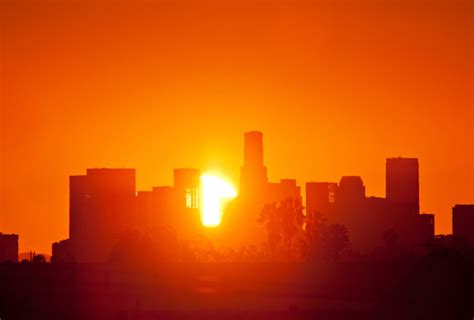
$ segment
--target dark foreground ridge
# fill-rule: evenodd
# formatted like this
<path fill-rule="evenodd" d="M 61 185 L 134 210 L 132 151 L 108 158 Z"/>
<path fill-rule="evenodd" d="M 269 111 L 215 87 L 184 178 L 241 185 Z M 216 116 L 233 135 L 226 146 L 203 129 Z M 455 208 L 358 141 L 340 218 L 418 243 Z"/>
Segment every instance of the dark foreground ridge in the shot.
<path fill-rule="evenodd" d="M 235 263 L 192 263 L 149 265 L 106 264 L 102 265 L 34 263 L 0 264 L 0 319 L 348 319 L 471 319 L 474 314 L 474 260 L 454 249 L 435 250 L 424 257 L 407 257 L 402 259 L 379 261 L 364 259 L 342 262 L 325 262 L 305 264 Z"/>

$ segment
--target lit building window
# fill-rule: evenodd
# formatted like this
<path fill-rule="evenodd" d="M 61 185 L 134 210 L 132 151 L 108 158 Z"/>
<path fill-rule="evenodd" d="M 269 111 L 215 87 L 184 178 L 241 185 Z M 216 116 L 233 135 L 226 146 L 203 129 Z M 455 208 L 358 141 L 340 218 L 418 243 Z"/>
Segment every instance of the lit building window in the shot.
<path fill-rule="evenodd" d="M 198 188 L 186 188 L 185 198 L 186 204 L 186 208 L 198 208 L 199 206 L 199 197 Z"/>
<path fill-rule="evenodd" d="M 336 189 L 335 185 L 331 184 L 329 185 L 328 186 L 328 199 L 329 203 L 334 203 L 335 201 L 335 197 Z"/>

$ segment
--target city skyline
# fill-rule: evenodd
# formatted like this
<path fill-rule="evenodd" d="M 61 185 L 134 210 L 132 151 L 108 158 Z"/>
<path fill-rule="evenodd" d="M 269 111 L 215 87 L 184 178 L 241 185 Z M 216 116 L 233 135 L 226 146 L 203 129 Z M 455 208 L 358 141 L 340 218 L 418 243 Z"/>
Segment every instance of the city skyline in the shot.
<path fill-rule="evenodd" d="M 452 203 L 474 203 L 472 64 L 472 2 L 400 1 L 385 5 L 374 2 L 341 1 L 330 5 L 319 2 L 296 1 L 294 5 L 268 1 L 246 1 L 215 5 L 183 0 L 183 5 L 165 2 L 114 5 L 105 1 L 92 1 L 78 5 L 61 2 L 57 5 L 29 0 L 16 3 L 6 1 L 0 4 L 2 27 L 0 212 L 1 230 L 23 234 L 21 247 L 46 250 L 50 241 L 42 230 L 48 228 L 48 235 L 61 238 L 67 234 L 67 177 L 90 167 L 135 167 L 138 171 L 137 184 L 140 189 L 148 189 L 156 183 L 170 184 L 172 177 L 170 170 L 176 167 L 197 167 L 221 172 L 237 185 L 242 153 L 239 133 L 256 128 L 266 133 L 266 162 L 269 178 L 294 177 L 301 183 L 312 179 L 334 181 L 341 175 L 361 175 L 367 185 L 369 194 L 384 196 L 384 158 L 398 156 L 417 157 L 423 165 L 420 175 L 420 201 L 424 209 L 438 215 L 437 233 L 449 233 L 451 229 L 450 211 Z M 34 188 L 37 192 L 26 199 L 25 191 Z"/>
<path fill-rule="evenodd" d="M 474 319 L 474 45 L 474 0 L 0 0 L 0 319 L 136 320 L 167 319 L 274 319 L 388 319 Z"/>
<path fill-rule="evenodd" d="M 296 179 L 295 179 L 301 194 L 302 203 L 306 203 L 307 199 L 307 184 L 316 181 L 320 181 L 326 183 L 333 183 L 337 184 L 341 178 L 353 176 L 359 177 L 359 175 L 342 175 L 337 178 L 329 181 L 314 179 L 300 182 Z M 260 154 L 252 155 L 250 156 L 254 158 L 249 161 L 254 160 L 263 165 L 266 165 L 266 156 L 263 145 L 264 145 L 262 136 L 256 138 L 260 140 L 257 144 L 257 149 L 261 148 Z M 21 237 L 20 238 L 19 252 L 40 252 L 48 254 L 51 254 L 51 246 L 46 250 L 36 247 L 36 245 L 29 247 L 22 246 Z M 173 183 L 164 184 L 156 183 L 149 188 L 140 188 L 137 183 L 136 190 L 136 196 L 140 197 L 138 193 L 153 189 L 156 187 L 161 188 L 166 188 L 167 185 L 172 185 Z M 277 179 L 267 178 L 267 172 L 271 172 L 271 167 L 269 171 L 266 166 L 264 166 L 265 171 L 262 177 L 266 183 L 272 181 L 278 181 L 281 179 L 294 179 L 291 177 L 282 177 Z M 237 190 L 241 188 L 242 184 L 242 176 L 246 173 L 241 171 L 241 179 L 236 178 L 237 182 L 230 180 Z M 189 170 L 200 170 L 196 172 L 211 172 L 222 176 L 225 171 L 209 170 L 202 170 L 197 168 Z M 371 194 L 367 191 L 367 198 L 373 197 L 386 198 L 386 190 L 384 190 L 383 194 Z M 87 170 L 118 170 L 113 167 L 93 167 L 91 168 L 87 168 Z M 387 180 L 387 167 L 384 170 L 384 188 L 387 189 L 389 185 Z M 418 160 L 417 158 L 406 158 L 399 156 L 398 157 L 386 158 L 387 161 L 399 159 Z M 245 155 L 245 149 L 242 155 L 242 165 L 245 165 L 249 160 Z M 416 209 L 416 212 L 424 213 L 429 211 L 425 210 L 422 205 Z M 369 184 L 366 181 L 362 175 L 361 177 L 365 188 L 371 189 Z M 260 135 L 261 133 L 257 131 L 250 131 L 244 134 L 246 135 L 255 133 Z M 257 177 L 262 174 L 257 171 L 255 172 L 249 172 L 256 175 Z M 256 177 L 251 175 L 247 178 L 253 181 Z M 435 212 L 432 212 L 436 218 L 440 215 Z M 450 215 L 449 219 L 452 220 L 452 213 L 450 210 L 449 215 Z M 437 233 L 435 222 L 435 234 L 444 234 L 442 233 Z M 183 170 L 185 171 L 189 169 L 180 169 L 175 168 L 174 170 Z M 469 202 L 458 202 L 462 204 L 466 204 Z M 419 174 L 417 164 L 417 178 Z M 52 243 L 58 239 L 52 239 Z M 136 168 L 133 168 L 134 172 L 137 171 Z M 416 194 L 418 195 L 419 191 L 417 189 Z M 71 220 L 68 220 L 68 224 L 70 224 Z M 13 231 L 9 233 L 18 233 Z M 138 181 L 134 178 L 135 183 Z M 73 174 L 70 178 L 74 178 Z M 224 174 L 224 178 L 228 179 Z M 419 199 L 416 203 L 420 203 Z M 123 170 L 127 170 L 125 167 Z M 78 176 L 79 179 L 82 176 Z M 366 194 L 364 189 L 364 195 Z M 420 184 L 423 185 L 422 181 Z M 25 236 L 28 237 L 27 233 Z M 417 184 L 419 183 L 417 179 Z"/>
<path fill-rule="evenodd" d="M 243 246 L 262 246 L 276 244 L 274 235 L 285 230 L 292 230 L 290 239 L 295 235 L 306 234 L 312 240 L 311 233 L 303 227 L 303 219 L 310 226 L 317 221 L 323 221 L 344 228 L 352 252 L 359 254 L 372 254 L 386 245 L 386 234 L 391 234 L 398 248 L 415 252 L 428 247 L 435 242 L 435 215 L 420 212 L 419 195 L 419 166 L 417 158 L 386 158 L 386 197 L 374 197 L 366 194 L 366 188 L 361 176 L 342 176 L 339 183 L 317 182 L 307 182 L 306 201 L 304 206 L 301 189 L 296 180 L 285 178 L 275 182 L 269 181 L 264 159 L 264 144 L 263 133 L 258 131 L 244 132 L 244 154 L 238 193 L 218 176 L 209 175 L 196 168 L 175 168 L 173 185 L 155 187 L 147 191 L 136 190 L 136 170 L 132 168 L 88 168 L 85 175 L 70 176 L 69 197 L 69 237 L 52 244 L 52 260 L 57 262 L 104 263 L 113 258 L 115 252 L 126 251 L 125 247 L 115 248 L 123 242 L 130 243 L 129 236 L 138 233 L 151 239 L 168 234 L 162 241 L 183 244 L 203 237 L 216 248 L 239 248 Z M 463 234 L 471 232 L 469 207 L 460 221 L 468 223 Z M 220 181 L 217 188 L 211 188 L 204 182 L 211 177 L 212 181 Z M 210 226 L 205 222 L 210 218 L 215 221 L 215 215 L 219 216 L 217 224 Z M 214 213 L 207 211 L 209 203 L 216 208 Z M 227 201 L 225 207 L 222 201 L 225 194 L 232 199 Z M 173 255 L 165 258 L 174 261 Z M 269 223 L 263 229 L 262 223 Z M 272 260 L 275 252 L 271 249 Z M 292 259 L 288 253 L 288 261 Z M 269 238 L 265 239 L 266 232 Z"/>

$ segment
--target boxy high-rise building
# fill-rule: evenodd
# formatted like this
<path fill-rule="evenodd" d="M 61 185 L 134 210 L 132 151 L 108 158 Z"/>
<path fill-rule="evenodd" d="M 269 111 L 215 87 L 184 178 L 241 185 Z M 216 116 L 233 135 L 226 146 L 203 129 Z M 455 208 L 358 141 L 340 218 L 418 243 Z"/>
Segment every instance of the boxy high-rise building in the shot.
<path fill-rule="evenodd" d="M 453 235 L 457 237 L 462 237 L 470 241 L 474 241 L 474 204 L 456 204 L 452 210 L 452 221 Z"/>
<path fill-rule="evenodd" d="M 388 201 L 397 211 L 412 215 L 419 214 L 419 172 L 418 159 L 414 158 L 388 158 L 386 161 L 386 197 Z"/>
<path fill-rule="evenodd" d="M 268 182 L 267 169 L 264 165 L 263 137 L 263 133 L 258 131 L 244 132 L 244 164 L 241 168 L 240 185 L 240 193 L 254 192 L 260 190 L 265 187 Z"/>
<path fill-rule="evenodd" d="M 302 199 L 301 198 L 301 188 L 297 184 L 296 179 L 280 179 L 280 183 L 267 183 L 266 192 L 264 199 L 267 202 L 279 202 L 284 201 L 290 198 L 295 200 L 301 203 Z"/>
<path fill-rule="evenodd" d="M 135 217 L 135 169 L 114 169 L 103 168 L 99 169 L 88 169 L 86 176 L 70 176 L 70 233 L 72 256 L 77 262 L 105 262 L 108 258 L 113 247 L 128 228 L 136 224 Z"/>
<path fill-rule="evenodd" d="M 199 169 L 189 168 L 181 168 L 177 169 L 174 169 L 174 188 L 173 186 L 174 198 L 173 200 L 174 206 L 167 215 L 171 215 L 167 220 L 181 238 L 186 238 L 190 237 L 197 232 L 201 226 L 200 215 L 200 198 L 201 172 Z"/>
<path fill-rule="evenodd" d="M 0 262 L 18 262 L 18 242 L 19 236 L 16 234 L 6 234 L 0 233 Z"/>
<path fill-rule="evenodd" d="M 366 199 L 365 188 L 361 176 L 343 176 L 340 181 L 339 186 L 337 190 L 336 197 L 336 203 L 344 205 L 348 205 L 356 203 L 360 203 Z"/>
<path fill-rule="evenodd" d="M 200 181 L 201 173 L 199 169 L 189 168 L 180 168 L 178 169 L 174 169 L 174 187 L 179 203 L 178 205 L 182 205 L 189 209 L 195 209 L 199 208 L 199 201 L 200 197 L 199 193 L 200 189 Z"/>
<path fill-rule="evenodd" d="M 88 189 L 88 177 L 85 175 L 81 175 L 77 176 L 69 176 L 69 181 L 69 238 L 74 239 L 80 238 L 82 229 L 87 223 L 88 218 L 87 209 L 87 201 L 90 196 Z"/>
<path fill-rule="evenodd" d="M 314 213 L 318 212 L 322 214 L 327 215 L 330 207 L 334 202 L 337 189 L 337 183 L 327 182 L 306 182 L 306 212 L 310 213 Z"/>

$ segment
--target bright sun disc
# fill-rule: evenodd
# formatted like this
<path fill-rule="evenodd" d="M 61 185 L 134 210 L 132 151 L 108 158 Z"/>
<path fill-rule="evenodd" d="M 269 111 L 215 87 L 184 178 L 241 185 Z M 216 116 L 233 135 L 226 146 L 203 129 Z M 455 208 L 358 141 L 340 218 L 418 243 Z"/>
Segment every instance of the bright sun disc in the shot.
<path fill-rule="evenodd" d="M 205 174 L 201 176 L 201 193 L 202 197 L 201 202 L 201 216 L 202 224 L 207 227 L 217 227 L 221 222 L 221 204 L 222 200 L 235 198 L 237 194 L 232 186 L 217 176 Z"/>

